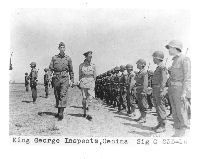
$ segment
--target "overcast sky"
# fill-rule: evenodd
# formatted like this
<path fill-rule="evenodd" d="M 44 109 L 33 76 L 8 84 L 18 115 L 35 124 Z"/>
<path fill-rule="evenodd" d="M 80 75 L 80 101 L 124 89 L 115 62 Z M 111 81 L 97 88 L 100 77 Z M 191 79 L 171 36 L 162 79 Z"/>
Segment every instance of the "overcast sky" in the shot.
<path fill-rule="evenodd" d="M 43 81 L 44 68 L 49 66 L 52 56 L 59 54 L 58 45 L 62 40 L 66 45 L 66 54 L 72 58 L 76 81 L 78 78 L 78 66 L 84 60 L 83 53 L 90 50 L 93 51 L 93 57 L 92 61 L 96 64 L 98 74 L 102 73 L 116 66 L 129 63 L 134 64 L 134 70 L 137 70 L 135 62 L 140 58 L 144 58 L 148 63 L 151 62 L 150 68 L 155 69 L 152 59 L 152 53 L 157 50 L 163 51 L 165 53 L 165 57 L 168 58 L 168 53 L 164 46 L 170 41 L 174 39 L 181 40 L 184 45 L 184 51 L 189 48 L 190 22 L 190 15 L 188 11 L 184 10 L 179 10 L 175 11 L 169 10 L 145 10 L 123 9 L 18 9 L 12 11 L 10 27 L 11 31 L 11 52 L 14 52 L 12 59 L 13 69 L 10 73 L 11 80 L 15 80 L 17 82 L 24 82 L 24 76 L 25 72 L 30 72 L 30 68 L 29 64 L 33 61 L 35 61 L 39 70 L 39 82 Z M 167 66 L 169 66 L 171 61 L 169 58 Z M 190 52 L 188 52 L 188 56 L 190 56 Z"/>

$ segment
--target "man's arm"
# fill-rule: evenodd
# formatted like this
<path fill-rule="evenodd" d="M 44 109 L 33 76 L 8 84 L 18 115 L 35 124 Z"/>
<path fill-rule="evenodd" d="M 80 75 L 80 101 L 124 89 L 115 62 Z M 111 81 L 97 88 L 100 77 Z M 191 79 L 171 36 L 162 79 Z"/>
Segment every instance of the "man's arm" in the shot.
<path fill-rule="evenodd" d="M 167 76 L 167 68 L 163 67 L 162 69 L 161 67 L 161 85 L 160 90 L 161 92 L 165 90 L 164 89 L 166 85 L 168 79 Z"/>
<path fill-rule="evenodd" d="M 144 72 L 143 77 L 144 78 L 143 85 L 143 93 L 146 93 L 147 92 L 148 82 L 148 73 L 146 72 Z"/>
<path fill-rule="evenodd" d="M 189 58 L 187 56 L 183 61 L 183 73 L 184 77 L 183 84 L 183 90 L 182 94 L 186 94 L 189 89 L 190 91 L 191 79 L 191 62 Z"/>
<path fill-rule="evenodd" d="M 74 84 L 74 75 L 72 61 L 70 57 L 68 61 L 68 65 L 69 71 L 70 79 Z"/>

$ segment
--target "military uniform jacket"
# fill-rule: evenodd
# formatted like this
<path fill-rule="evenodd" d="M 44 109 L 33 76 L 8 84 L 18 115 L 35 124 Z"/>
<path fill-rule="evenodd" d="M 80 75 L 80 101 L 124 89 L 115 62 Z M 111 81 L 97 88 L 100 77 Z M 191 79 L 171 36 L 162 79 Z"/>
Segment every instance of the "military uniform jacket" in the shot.
<path fill-rule="evenodd" d="M 115 80 L 113 79 L 115 79 L 115 75 L 112 74 L 110 80 L 111 84 L 111 88 L 114 89 L 114 84 Z"/>
<path fill-rule="evenodd" d="M 95 87 L 96 73 L 96 69 L 95 64 L 92 63 L 88 64 L 85 62 L 84 62 L 80 64 L 79 67 L 79 74 L 80 86 L 83 88 L 89 88 L 94 89 Z"/>
<path fill-rule="evenodd" d="M 144 69 L 140 70 L 135 76 L 135 78 L 134 78 L 136 83 L 135 84 L 136 88 L 137 87 L 136 91 L 139 93 L 143 92 L 146 93 L 147 92 L 148 82 L 148 72 Z"/>
<path fill-rule="evenodd" d="M 36 68 L 32 68 L 29 76 L 31 82 L 32 82 L 36 81 L 38 76 L 38 72 Z"/>
<path fill-rule="evenodd" d="M 114 82 L 115 88 L 118 92 L 120 88 L 120 75 L 118 74 L 117 73 L 114 77 Z"/>
<path fill-rule="evenodd" d="M 48 85 L 49 80 L 49 76 L 50 75 L 46 74 L 44 76 L 44 85 Z"/>
<path fill-rule="evenodd" d="M 25 85 L 28 85 L 29 83 L 29 76 L 27 74 L 25 77 Z"/>
<path fill-rule="evenodd" d="M 178 82 L 182 83 L 183 93 L 187 93 L 186 94 L 189 99 L 191 95 L 191 63 L 189 58 L 181 54 L 176 56 L 172 59 L 173 61 L 171 68 L 170 66 L 169 73 L 170 73 L 169 84 L 170 86 L 170 82 Z"/>
<path fill-rule="evenodd" d="M 123 89 L 126 85 L 126 76 L 123 72 L 120 77 L 120 88 Z"/>
<path fill-rule="evenodd" d="M 155 71 L 154 70 L 154 74 L 152 78 L 152 86 L 155 87 L 159 87 L 160 89 L 160 91 L 164 91 L 165 85 L 166 87 L 167 77 L 167 72 L 168 72 L 166 67 L 165 67 L 163 63 L 160 63 L 157 67 Z"/>
<path fill-rule="evenodd" d="M 126 81 L 126 84 L 127 88 L 131 90 L 134 86 L 135 84 L 135 79 L 134 78 L 135 76 L 133 72 L 130 72 L 132 73 L 128 73 L 125 77 Z"/>
<path fill-rule="evenodd" d="M 55 75 L 57 72 L 61 72 L 66 71 L 66 74 L 62 74 L 62 76 L 68 76 L 68 72 L 70 76 L 70 80 L 72 80 L 73 82 L 74 78 L 74 74 L 73 70 L 72 61 L 70 57 L 66 55 L 63 56 L 59 54 L 54 56 L 53 56 L 51 61 L 50 64 L 49 69 L 54 72 Z"/>

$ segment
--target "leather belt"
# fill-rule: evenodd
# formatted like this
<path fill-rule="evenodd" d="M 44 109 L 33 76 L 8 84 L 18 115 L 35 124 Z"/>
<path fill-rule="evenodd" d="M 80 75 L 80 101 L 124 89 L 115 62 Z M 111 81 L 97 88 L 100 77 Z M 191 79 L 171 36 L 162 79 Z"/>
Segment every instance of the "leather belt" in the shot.
<path fill-rule="evenodd" d="M 68 75 L 68 71 L 58 71 L 56 72 L 55 70 L 54 74 L 57 75 Z"/>
<path fill-rule="evenodd" d="M 87 75 L 86 74 L 81 77 L 83 78 L 89 78 L 93 77 L 94 79 L 94 75 L 93 74 Z"/>
<path fill-rule="evenodd" d="M 160 84 L 152 84 L 152 87 L 160 87 Z"/>

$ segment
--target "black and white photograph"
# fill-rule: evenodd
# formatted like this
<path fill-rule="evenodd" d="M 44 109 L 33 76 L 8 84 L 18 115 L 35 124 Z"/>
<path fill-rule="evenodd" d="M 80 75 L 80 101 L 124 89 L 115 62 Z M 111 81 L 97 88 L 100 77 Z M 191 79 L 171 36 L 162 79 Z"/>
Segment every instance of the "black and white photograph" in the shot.
<path fill-rule="evenodd" d="M 84 137 L 173 137 L 190 137 L 191 104 L 191 71 L 190 28 L 191 17 L 189 10 L 180 9 L 174 10 L 161 9 L 155 10 L 148 9 L 102 8 L 74 8 L 58 9 L 23 8 L 19 9 L 12 9 L 10 17 L 10 52 L 9 75 L 9 136 L 53 136 Z"/>

